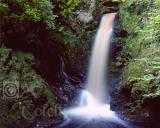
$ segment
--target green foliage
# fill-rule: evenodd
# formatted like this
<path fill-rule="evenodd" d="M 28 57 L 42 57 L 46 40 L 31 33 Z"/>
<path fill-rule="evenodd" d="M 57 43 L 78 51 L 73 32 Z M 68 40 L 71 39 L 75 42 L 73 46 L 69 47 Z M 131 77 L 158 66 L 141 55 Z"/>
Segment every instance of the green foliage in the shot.
<path fill-rule="evenodd" d="M 8 5 L 4 3 L 3 4 L 0 0 L 0 11 L 1 13 L 4 12 L 2 13 L 7 12 L 8 8 Z"/>
<path fill-rule="evenodd" d="M 51 29 L 51 28 L 55 28 L 55 22 L 54 24 L 55 19 L 57 16 L 58 15 L 54 15 L 52 9 L 53 11 L 54 5 L 49 1 L 51 0 L 33 0 L 33 5 L 40 10 L 41 16 L 41 20 L 42 18 L 47 25 L 47 27 Z"/>
<path fill-rule="evenodd" d="M 140 20 L 136 14 L 128 13 L 130 12 L 126 9 L 120 9 L 120 21 L 121 19 L 122 26 L 124 26 L 127 31 L 127 32 L 131 33 L 131 32 L 135 33 L 139 28 L 138 24 L 139 20 Z"/>
<path fill-rule="evenodd" d="M 56 115 L 51 115 L 51 117 L 48 117 L 48 115 L 43 116 L 43 115 L 38 116 L 33 112 L 38 108 L 43 108 L 45 105 L 49 107 L 55 108 L 54 110 L 56 111 L 55 102 L 55 100 L 52 92 L 49 90 L 48 85 L 31 67 L 34 63 L 34 59 L 32 55 L 28 53 L 18 52 L 14 52 L 10 49 L 8 49 L 4 47 L 0 47 L 0 68 L 1 66 L 0 73 L 0 89 L 4 89 L 0 91 L 0 111 L 1 115 L 0 116 L 1 120 L 0 123 L 0 127 L 8 127 L 9 125 L 18 127 L 19 128 L 21 127 L 21 121 L 25 121 L 27 125 L 35 121 L 40 118 L 43 119 L 47 119 L 52 118 Z M 1 93 L 8 91 L 5 89 L 6 85 L 10 86 L 15 85 L 14 88 L 15 90 L 15 86 L 18 91 L 16 91 L 16 96 L 10 97 L 8 95 L 4 95 L 7 93 Z M 24 108 L 26 114 L 29 119 L 26 119 L 23 113 Z M 10 84 L 5 84 L 5 83 L 9 83 Z"/>
<path fill-rule="evenodd" d="M 78 27 L 76 32 L 73 32 L 69 30 L 65 30 L 65 29 L 64 27 L 62 32 L 64 39 L 65 43 L 68 48 L 68 52 L 70 60 L 70 62 L 74 64 L 76 60 L 77 62 L 82 61 L 79 59 L 85 58 L 86 55 L 86 58 L 89 52 L 88 47 L 89 49 L 89 43 L 93 41 L 90 40 L 94 37 L 95 33 L 95 31 L 88 31 L 84 28 L 81 28 L 80 26 L 76 26 Z"/>
<path fill-rule="evenodd" d="M 32 20 L 38 22 L 36 21 L 40 21 L 40 10 L 39 10 L 35 8 L 31 8 L 27 3 L 24 7 L 25 11 L 24 9 L 24 13 L 28 19 L 28 20 Z"/>
<path fill-rule="evenodd" d="M 130 99 L 129 105 L 130 109 L 128 109 L 127 113 L 131 118 L 135 116 L 140 117 L 146 118 L 151 115 L 151 110 L 148 110 L 142 106 L 145 101 L 146 98 L 150 98 L 155 99 L 153 98 L 160 97 L 160 73 L 159 75 L 160 69 L 160 49 L 159 51 L 160 45 L 159 46 L 160 36 L 159 37 L 160 30 L 160 19 L 159 0 L 154 0 L 156 1 L 150 0 L 133 0 L 132 4 L 128 6 L 122 6 L 125 8 L 121 8 L 119 13 L 120 19 L 121 24 L 123 27 L 128 33 L 128 37 L 126 37 L 121 45 L 123 45 L 123 53 L 128 53 L 131 57 L 129 61 L 128 60 L 128 65 L 124 68 L 123 73 L 123 82 L 124 88 L 129 88 L 130 90 Z M 139 111 L 143 111 L 143 113 L 139 113 Z"/>
<path fill-rule="evenodd" d="M 9 10 L 5 17 L 1 17 L 3 18 L 7 17 L 7 19 L 9 19 L 11 18 L 21 22 L 24 21 L 32 21 L 37 22 L 41 21 L 45 23 L 47 27 L 47 28 L 51 29 L 55 28 L 55 19 L 57 16 L 53 14 L 53 6 L 50 0 L 31 0 L 33 1 L 25 0 L 21 0 L 5 1 L 3 0 L 1 3 L 1 9 L 3 12 L 5 8 L 5 11 L 7 6 L 10 11 Z"/>
<path fill-rule="evenodd" d="M 112 0 L 112 2 L 128 2 L 128 0 Z"/>
<path fill-rule="evenodd" d="M 80 1 L 78 0 L 58 0 L 60 4 L 59 3 L 59 7 L 63 10 L 59 13 L 63 16 L 66 16 L 70 14 L 75 8 L 76 7 L 77 7 Z"/>
<path fill-rule="evenodd" d="M 123 6 L 127 6 L 127 7 L 131 5 L 134 1 L 135 0 L 110 0 L 113 2 L 118 2 L 123 4 Z"/>
<path fill-rule="evenodd" d="M 127 37 L 124 45 L 125 46 L 124 49 L 133 57 L 137 56 L 140 52 L 143 47 L 150 47 L 151 44 L 158 42 L 159 38 L 159 34 L 160 30 L 157 28 L 160 28 L 160 17 L 159 8 L 156 2 L 148 1 L 144 0 L 146 1 L 134 1 L 131 6 L 130 6 L 126 8 L 121 8 L 119 14 L 122 25 L 129 34 L 128 39 Z"/>
<path fill-rule="evenodd" d="M 160 0 L 157 0 L 155 1 L 158 6 L 160 6 Z"/>

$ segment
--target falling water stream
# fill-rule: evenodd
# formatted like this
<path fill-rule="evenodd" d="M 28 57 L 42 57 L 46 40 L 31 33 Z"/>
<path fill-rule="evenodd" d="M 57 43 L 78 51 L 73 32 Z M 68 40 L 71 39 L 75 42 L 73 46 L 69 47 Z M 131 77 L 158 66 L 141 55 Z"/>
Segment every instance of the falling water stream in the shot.
<path fill-rule="evenodd" d="M 87 82 L 86 86 L 88 87 L 86 88 L 94 97 L 99 103 L 104 103 L 105 101 L 105 97 L 109 97 L 107 90 L 105 87 L 106 84 L 107 68 L 106 66 L 108 62 L 108 58 L 110 42 L 110 39 L 112 31 L 112 26 L 115 15 L 115 13 L 110 13 L 112 14 L 104 15 L 102 18 L 100 26 L 96 37 L 95 42 L 92 53 L 89 70 Z M 107 99 L 109 100 L 109 98 Z M 109 103 L 109 101 L 107 102 Z"/>
<path fill-rule="evenodd" d="M 120 119 L 116 114 L 115 112 L 110 109 L 110 105 L 109 94 L 107 86 L 106 77 L 107 79 L 107 69 L 106 65 L 107 65 L 109 59 L 108 58 L 110 42 L 110 38 L 112 33 L 112 27 L 116 13 L 111 13 L 103 16 L 100 25 L 99 29 L 96 36 L 92 52 L 89 69 L 88 76 L 86 83 L 86 89 L 82 91 L 79 102 L 79 106 L 77 107 L 62 110 L 62 114 L 63 114 L 66 120 L 63 124 L 59 125 L 58 128 L 71 128 L 71 126 L 66 127 L 68 126 L 66 125 L 71 121 L 75 119 L 82 120 L 81 125 L 77 128 L 84 128 L 84 126 L 82 126 L 83 122 L 88 122 L 93 120 L 97 120 L 96 121 L 100 119 L 106 121 L 104 122 L 112 122 L 125 126 L 123 127 L 128 127 L 125 122 Z M 97 126 L 94 128 L 110 128 L 112 127 L 107 127 L 107 123 L 104 124 L 106 125 L 102 126 Z M 115 127 L 118 128 L 120 127 Z"/>

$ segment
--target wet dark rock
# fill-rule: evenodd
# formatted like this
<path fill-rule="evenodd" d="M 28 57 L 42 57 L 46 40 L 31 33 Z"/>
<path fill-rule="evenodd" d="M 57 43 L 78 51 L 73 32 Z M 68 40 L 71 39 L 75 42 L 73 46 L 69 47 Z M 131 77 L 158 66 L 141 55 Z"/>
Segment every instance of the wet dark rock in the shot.
<path fill-rule="evenodd" d="M 126 91 L 126 95 L 122 95 L 125 93 L 122 93 L 122 84 L 121 82 L 122 78 L 120 77 L 113 79 L 110 80 L 111 92 L 110 90 L 111 100 L 111 109 L 115 111 L 119 114 L 122 115 L 122 112 L 126 109 L 124 108 L 126 103 L 129 101 L 129 97 L 127 95 L 128 91 Z"/>
<path fill-rule="evenodd" d="M 126 88 L 122 87 L 121 78 L 122 77 L 119 77 L 112 80 L 110 80 L 110 84 L 112 88 L 111 91 L 111 108 L 112 110 L 117 112 L 122 119 L 129 121 L 133 128 L 159 128 L 160 126 L 159 120 L 160 118 L 160 113 L 159 108 L 160 106 L 159 97 L 146 97 L 144 100 L 144 102 L 140 109 L 135 107 L 135 106 L 137 106 L 131 103 L 136 101 L 135 100 L 131 102 L 131 92 L 129 88 Z M 142 110 L 141 108 L 143 108 L 145 111 L 146 107 L 151 112 L 149 118 L 144 117 L 140 117 L 140 113 L 142 113 Z M 139 110 L 137 114 L 134 118 L 132 117 L 131 117 L 133 113 L 130 113 L 134 108 L 138 110 Z M 144 115 L 146 113 L 144 112 L 143 112 Z"/>
<path fill-rule="evenodd" d="M 119 2 L 115 2 L 107 1 L 103 3 L 104 7 L 105 5 L 106 7 L 109 11 L 110 12 L 117 12 L 119 9 Z M 108 11 L 107 10 L 107 12 L 108 12 Z"/>
<path fill-rule="evenodd" d="M 160 104 L 160 97 L 159 96 L 155 97 L 149 96 L 151 97 L 147 97 L 144 99 L 143 106 L 148 109 L 149 109 L 150 113 L 150 120 L 155 121 L 155 123 L 159 121 L 160 117 L 160 110 L 159 112 Z"/>
<path fill-rule="evenodd" d="M 126 37 L 128 36 L 128 32 L 127 31 L 122 29 L 123 30 L 119 30 L 121 31 L 115 33 L 116 37 L 123 37 L 121 38 Z"/>

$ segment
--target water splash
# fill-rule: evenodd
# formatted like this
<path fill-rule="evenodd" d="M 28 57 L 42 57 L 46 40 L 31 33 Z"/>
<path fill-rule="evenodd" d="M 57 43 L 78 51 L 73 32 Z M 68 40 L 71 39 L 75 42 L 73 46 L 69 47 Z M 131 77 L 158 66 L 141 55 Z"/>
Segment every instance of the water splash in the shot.
<path fill-rule="evenodd" d="M 86 90 L 85 90 L 81 92 L 83 93 L 82 94 L 80 99 L 81 103 L 80 101 L 80 106 L 78 107 L 68 109 L 64 110 L 63 111 L 64 115 L 66 115 L 66 118 L 75 117 L 79 117 L 84 118 L 89 120 L 95 118 L 105 118 L 116 119 L 116 120 L 118 119 L 115 113 L 116 112 L 111 111 L 110 109 L 110 105 L 108 104 L 102 104 L 98 103 L 90 93 Z"/>
<path fill-rule="evenodd" d="M 85 89 L 82 93 L 80 100 L 81 101 L 79 107 L 75 107 L 68 109 L 64 109 L 62 112 L 66 120 L 61 124 L 57 127 L 55 128 L 70 128 L 70 124 L 75 123 L 75 125 L 78 121 L 78 123 L 79 124 L 72 128 L 89 128 L 85 126 L 88 124 L 86 123 L 91 123 L 91 124 L 99 121 L 103 123 L 100 123 L 101 126 L 105 121 L 105 124 L 100 128 L 105 128 L 108 126 L 108 122 L 109 123 L 117 124 L 119 128 L 131 128 L 127 123 L 119 118 L 115 112 L 110 109 L 110 104 L 102 104 L 98 102 L 94 98 L 91 94 L 91 93 L 86 90 Z M 117 128 L 117 126 L 110 126 L 109 124 L 109 127 L 112 128 Z M 100 126 L 96 124 L 94 124 L 98 126 L 95 128 L 97 128 Z"/>

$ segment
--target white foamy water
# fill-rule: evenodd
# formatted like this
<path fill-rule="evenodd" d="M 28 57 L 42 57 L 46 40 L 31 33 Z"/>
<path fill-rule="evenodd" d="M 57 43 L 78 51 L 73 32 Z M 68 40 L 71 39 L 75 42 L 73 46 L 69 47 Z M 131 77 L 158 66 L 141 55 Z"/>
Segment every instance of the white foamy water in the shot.
<path fill-rule="evenodd" d="M 102 18 L 99 29 L 96 36 L 92 52 L 89 69 L 88 76 L 86 83 L 86 90 L 82 91 L 79 102 L 79 106 L 77 107 L 66 109 L 62 111 L 63 114 L 66 119 L 73 119 L 77 117 L 83 119 L 87 120 L 98 119 L 103 119 L 125 125 L 125 123 L 120 119 L 118 117 L 115 112 L 110 109 L 109 99 L 109 95 L 107 89 L 106 81 L 105 81 L 107 76 L 106 71 L 107 73 L 107 68 L 106 66 L 108 62 L 108 59 L 110 39 L 112 31 L 112 26 L 116 14 L 114 13 L 109 13 L 111 14 L 104 15 Z M 109 100 L 104 100 L 107 98 Z"/>
<path fill-rule="evenodd" d="M 101 104 L 94 99 L 94 98 L 91 94 L 91 93 L 86 90 L 82 91 L 82 94 L 80 99 L 80 103 L 79 107 L 72 108 L 64 110 L 63 113 L 67 119 L 68 118 L 80 117 L 84 119 L 90 120 L 94 118 L 100 118 L 109 119 L 110 121 L 114 120 L 118 120 L 118 117 L 117 117 L 115 112 L 110 110 L 110 105 L 108 104 Z"/>

